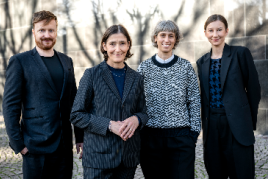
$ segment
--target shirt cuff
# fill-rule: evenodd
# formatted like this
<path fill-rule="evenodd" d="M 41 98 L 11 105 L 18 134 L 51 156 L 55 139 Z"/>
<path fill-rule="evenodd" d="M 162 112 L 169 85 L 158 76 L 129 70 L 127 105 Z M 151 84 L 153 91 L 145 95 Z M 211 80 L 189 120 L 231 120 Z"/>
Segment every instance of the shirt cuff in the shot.
<path fill-rule="evenodd" d="M 139 123 L 139 127 L 141 124 L 141 120 L 139 116 L 135 115 L 138 119 Z"/>

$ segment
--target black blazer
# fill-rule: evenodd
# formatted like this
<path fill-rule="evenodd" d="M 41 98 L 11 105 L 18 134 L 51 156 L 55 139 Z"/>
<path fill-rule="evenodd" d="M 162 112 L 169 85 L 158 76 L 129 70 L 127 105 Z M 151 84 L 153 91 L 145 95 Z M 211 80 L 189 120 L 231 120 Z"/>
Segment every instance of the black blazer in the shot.
<path fill-rule="evenodd" d="M 221 83 L 222 97 L 228 121 L 231 130 L 236 140 L 241 144 L 247 146 L 254 144 L 255 140 L 253 130 L 256 130 L 257 115 L 258 111 L 258 106 L 261 96 L 260 83 L 259 85 L 258 74 L 255 67 L 251 53 L 246 47 L 232 46 L 225 44 L 222 57 L 220 77 Z M 202 123 L 204 144 L 205 144 L 208 130 L 209 112 L 209 78 L 210 62 L 211 52 L 201 57 L 197 62 L 199 80 L 200 80 L 201 91 Z"/>
<path fill-rule="evenodd" d="M 121 98 L 108 66 L 106 62 L 104 61 L 98 65 L 85 71 L 83 76 L 80 81 L 78 91 L 74 103 L 71 115 L 71 122 L 76 126 L 84 129 L 83 166 L 94 168 L 99 168 L 104 169 L 117 167 L 122 161 L 126 167 L 134 167 L 139 164 L 140 158 L 140 131 L 147 122 L 148 118 L 146 114 L 146 109 L 144 91 L 142 76 L 138 73 L 127 66 L 123 95 L 122 100 Z M 141 120 L 141 124 L 132 137 L 125 142 L 118 136 L 113 133 L 109 132 L 108 127 L 110 120 L 119 121 L 124 120 L 133 115 L 137 115 Z"/>
<path fill-rule="evenodd" d="M 6 129 L 9 139 L 11 148 L 18 154 L 26 145 L 30 153 L 42 154 L 54 152 L 57 148 L 62 137 L 65 147 L 72 149 L 72 131 L 71 124 L 69 120 L 73 101 L 77 90 L 75 80 L 72 60 L 67 56 L 61 53 L 55 51 L 59 58 L 64 70 L 64 80 L 62 92 L 60 98 L 59 97 L 55 86 L 49 72 L 37 51 L 36 48 L 32 49 L 32 50 L 12 56 L 9 61 L 9 64 L 6 71 L 6 81 L 4 89 L 3 106 L 3 112 Z M 82 142 L 83 135 L 83 131 L 79 132 L 76 128 L 76 136 L 77 142 Z M 21 123 L 20 121 L 21 113 L 22 113 Z"/>

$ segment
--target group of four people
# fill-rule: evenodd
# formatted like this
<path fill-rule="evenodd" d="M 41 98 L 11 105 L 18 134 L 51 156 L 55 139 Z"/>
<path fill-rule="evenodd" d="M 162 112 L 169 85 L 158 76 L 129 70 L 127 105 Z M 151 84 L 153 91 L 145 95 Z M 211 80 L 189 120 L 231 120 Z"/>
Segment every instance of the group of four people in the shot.
<path fill-rule="evenodd" d="M 81 151 L 84 174 L 84 178 L 90 179 L 97 178 L 129 179 L 134 178 L 136 167 L 140 163 L 145 178 L 150 179 L 174 178 L 185 179 L 194 178 L 195 174 L 194 166 L 196 141 L 201 129 L 201 119 L 203 131 L 204 159 L 209 178 L 253 179 L 255 174 L 254 161 L 254 136 L 253 132 L 256 128 L 258 104 L 260 100 L 260 87 L 257 74 L 251 54 L 247 48 L 230 46 L 225 43 L 225 38 L 228 34 L 228 23 L 224 17 L 216 14 L 209 17 L 205 22 L 204 31 L 205 35 L 211 44 L 211 51 L 203 56 L 197 61 L 198 75 L 200 82 L 201 98 L 196 74 L 190 62 L 174 54 L 173 50 L 177 47 L 181 38 L 181 33 L 178 27 L 173 21 L 165 20 L 158 22 L 153 31 L 151 38 L 153 45 L 158 50 L 157 54 L 142 62 L 136 72 L 124 62 L 134 54 L 130 53 L 132 41 L 126 28 L 121 25 L 113 25 L 106 30 L 101 40 L 100 50 L 105 60 L 91 68 L 86 69 L 77 89 L 74 77 L 73 62 L 69 57 L 53 49 L 57 34 L 57 17 L 49 11 L 41 11 L 34 14 L 33 21 L 33 34 L 37 45 L 34 49 L 11 57 L 6 73 L 6 82 L 3 103 L 3 111 L 5 123 L 11 146 L 16 153 L 21 153 L 23 157 L 23 170 L 24 178 L 72 178 L 72 135 L 71 122 L 74 126 L 77 152 Z M 202 115 L 200 120 L 200 107 Z"/>

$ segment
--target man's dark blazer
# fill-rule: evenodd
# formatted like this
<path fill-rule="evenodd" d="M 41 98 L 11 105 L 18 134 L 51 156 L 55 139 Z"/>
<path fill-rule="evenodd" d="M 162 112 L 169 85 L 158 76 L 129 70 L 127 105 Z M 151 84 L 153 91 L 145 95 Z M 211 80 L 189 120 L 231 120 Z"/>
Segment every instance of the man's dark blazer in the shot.
<path fill-rule="evenodd" d="M 69 119 L 74 98 L 77 90 L 75 80 L 72 60 L 67 56 L 61 53 L 54 51 L 59 58 L 63 68 L 64 74 L 64 81 L 61 96 L 59 97 L 55 86 L 48 70 L 37 51 L 36 48 L 29 51 L 12 56 L 9 61 L 9 64 L 6 71 L 6 81 L 4 89 L 3 106 L 3 114 L 7 133 L 9 137 L 10 145 L 13 150 L 18 153 L 26 146 L 30 153 L 39 154 L 51 153 L 55 151 L 59 145 L 61 138 L 63 139 L 64 145 L 66 147 L 72 149 L 72 128 Z M 75 129 L 77 142 L 82 142 L 83 133 L 77 129 Z M 22 117 L 20 122 L 21 113 Z"/>
<path fill-rule="evenodd" d="M 77 94 L 74 103 L 71 115 L 71 122 L 76 126 L 84 129 L 84 137 L 83 166 L 87 167 L 105 169 L 117 167 L 121 162 L 127 167 L 135 167 L 139 164 L 140 158 L 140 134 L 139 130 L 147 123 L 148 117 L 146 113 L 145 97 L 144 93 L 143 80 L 141 75 L 127 66 L 123 95 L 122 100 L 121 98 L 108 66 L 106 62 L 104 61 L 92 68 L 86 70 L 80 82 Z M 136 114 L 141 120 L 141 124 L 135 132 L 133 136 L 125 142 L 118 136 L 108 130 L 110 120 L 121 121 Z"/>
<path fill-rule="evenodd" d="M 260 94 L 260 86 L 258 78 L 258 74 L 255 67 L 251 53 L 246 47 L 232 46 L 225 44 L 222 57 L 221 64 L 220 80 L 221 82 L 222 98 L 228 121 L 231 130 L 236 140 L 241 144 L 247 146 L 254 144 L 255 140 L 253 130 L 256 130 L 256 126 L 258 109 L 258 105 L 261 97 Z M 203 139 L 205 145 L 209 122 L 209 108 L 210 104 L 209 97 L 209 78 L 210 64 L 211 52 L 201 57 L 197 62 L 199 81 L 200 79 L 201 93 L 202 117 Z"/>

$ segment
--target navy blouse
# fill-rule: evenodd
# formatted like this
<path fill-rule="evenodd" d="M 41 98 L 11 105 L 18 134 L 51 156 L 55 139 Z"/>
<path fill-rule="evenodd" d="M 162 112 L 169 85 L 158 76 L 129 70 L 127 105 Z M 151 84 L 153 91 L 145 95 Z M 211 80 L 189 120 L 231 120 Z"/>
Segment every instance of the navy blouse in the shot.
<path fill-rule="evenodd" d="M 209 82 L 210 100 L 210 107 L 213 108 L 224 108 L 224 105 L 222 99 L 222 95 L 220 78 L 221 64 L 221 58 L 217 59 L 211 59 L 210 64 L 210 69 Z"/>

